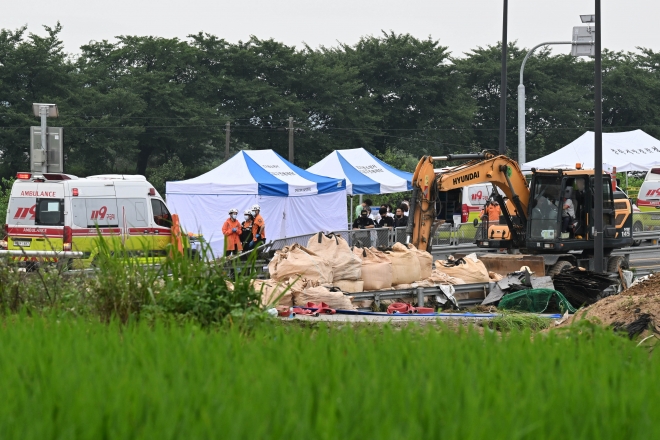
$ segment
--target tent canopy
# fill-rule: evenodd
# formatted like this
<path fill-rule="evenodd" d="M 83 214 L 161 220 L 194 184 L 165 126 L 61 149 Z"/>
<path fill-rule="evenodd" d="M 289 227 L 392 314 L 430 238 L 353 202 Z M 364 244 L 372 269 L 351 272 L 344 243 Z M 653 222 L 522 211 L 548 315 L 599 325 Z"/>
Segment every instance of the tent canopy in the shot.
<path fill-rule="evenodd" d="M 291 197 L 325 194 L 345 190 L 345 181 L 341 178 L 332 178 L 314 174 L 297 167 L 284 159 L 272 150 L 245 150 L 238 153 L 215 169 L 192 179 L 166 183 L 166 191 L 168 195 L 173 194 L 256 195 Z"/>
<path fill-rule="evenodd" d="M 341 179 L 345 179 L 347 192 L 349 195 L 366 194 L 383 194 L 408 191 L 412 189 L 412 174 L 398 170 L 380 160 L 361 147 L 357 149 L 336 150 L 319 162 L 307 170 L 319 175 Z"/>
<path fill-rule="evenodd" d="M 618 172 L 633 171 L 648 171 L 651 167 L 660 165 L 660 141 L 641 130 L 616 133 L 603 133 L 603 169 L 610 171 L 615 167 Z M 536 168 L 542 169 L 551 168 L 575 168 L 576 163 L 581 163 L 584 169 L 594 169 L 594 132 L 589 131 L 561 149 L 539 159 L 524 164 L 521 170 L 526 171 Z"/>
<path fill-rule="evenodd" d="M 346 228 L 347 217 L 345 180 L 318 176 L 294 166 L 271 150 L 249 150 L 240 152 L 218 167 L 198 177 L 184 181 L 166 183 L 167 204 L 174 213 L 178 214 L 185 230 L 202 234 L 217 256 L 223 252 L 224 238 L 221 228 L 228 215 L 228 210 L 236 207 L 239 211 L 239 221 L 243 220 L 242 212 L 255 204 L 261 205 L 261 213 L 266 223 L 266 239 L 271 240 L 321 231 L 342 230 Z"/>

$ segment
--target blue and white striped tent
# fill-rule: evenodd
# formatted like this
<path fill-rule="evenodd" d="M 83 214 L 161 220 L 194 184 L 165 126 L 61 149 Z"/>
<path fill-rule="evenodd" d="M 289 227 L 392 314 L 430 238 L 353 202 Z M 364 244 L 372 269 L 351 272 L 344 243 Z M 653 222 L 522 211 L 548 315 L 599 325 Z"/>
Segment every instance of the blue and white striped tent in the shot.
<path fill-rule="evenodd" d="M 179 215 L 182 225 L 187 231 L 202 233 L 216 253 L 222 250 L 224 239 L 221 230 L 223 223 L 228 217 L 228 210 L 236 207 L 239 211 L 238 220 L 243 221 L 243 211 L 248 210 L 255 204 L 260 205 L 262 215 L 266 222 L 266 238 L 270 240 L 321 231 L 341 230 L 346 228 L 347 209 L 346 204 L 346 184 L 344 179 L 320 176 L 297 167 L 284 159 L 272 150 L 243 150 L 216 168 L 200 176 L 187 180 L 166 183 L 166 193 L 168 206 Z"/>
<path fill-rule="evenodd" d="M 358 149 L 336 150 L 319 162 L 307 170 L 311 173 L 346 180 L 346 189 L 348 195 L 371 194 L 384 194 L 407 191 L 412 189 L 412 174 L 392 167 L 374 156 L 363 148 Z"/>

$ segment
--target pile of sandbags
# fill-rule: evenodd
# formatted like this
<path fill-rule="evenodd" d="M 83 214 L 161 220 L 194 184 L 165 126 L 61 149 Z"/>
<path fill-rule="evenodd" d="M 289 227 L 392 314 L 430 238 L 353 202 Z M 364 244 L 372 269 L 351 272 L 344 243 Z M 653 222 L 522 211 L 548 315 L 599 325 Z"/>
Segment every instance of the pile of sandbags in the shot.
<path fill-rule="evenodd" d="M 401 243 L 396 243 L 392 246 L 392 250 L 385 252 L 391 261 L 392 265 L 392 285 L 410 284 L 421 279 L 421 273 L 419 260 L 416 254 Z"/>
<path fill-rule="evenodd" d="M 303 278 L 315 280 L 322 284 L 333 282 L 333 271 L 329 262 L 324 258 L 296 243 L 276 252 L 268 267 L 271 278 L 275 280 L 282 281 L 287 280 L 292 277 L 302 276 Z"/>
<path fill-rule="evenodd" d="M 466 284 L 490 282 L 490 278 L 489 273 L 484 264 L 476 256 L 474 253 L 468 255 L 463 258 L 456 260 L 437 260 L 435 264 L 436 271 L 444 273 L 452 277 L 462 279 Z"/>
<path fill-rule="evenodd" d="M 393 283 L 393 267 L 390 258 L 383 252 L 378 251 L 374 248 L 362 248 L 354 247 L 353 254 L 361 260 L 361 270 L 363 282 L 363 289 L 366 291 L 390 289 Z"/>

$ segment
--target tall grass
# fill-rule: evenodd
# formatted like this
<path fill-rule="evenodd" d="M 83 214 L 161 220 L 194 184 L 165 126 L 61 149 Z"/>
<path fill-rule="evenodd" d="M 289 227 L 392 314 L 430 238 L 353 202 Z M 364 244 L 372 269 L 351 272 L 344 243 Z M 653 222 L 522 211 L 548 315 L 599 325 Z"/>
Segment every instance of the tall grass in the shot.
<path fill-rule="evenodd" d="M 655 355 L 608 331 L 531 337 L 529 332 L 514 331 L 504 336 L 467 330 L 456 332 L 414 328 L 326 328 L 320 325 L 308 330 L 290 325 L 262 326 L 248 336 L 232 330 L 200 331 L 197 325 L 174 326 L 133 324 L 121 327 L 80 320 L 12 317 L 0 326 L 0 387 L 3 397 L 0 407 L 0 431 L 3 439 L 86 438 L 230 439 L 239 438 L 361 439 L 382 438 L 530 439 L 583 438 L 615 439 L 656 438 L 660 433 L 654 408 L 660 383 L 660 363 Z"/>
<path fill-rule="evenodd" d="M 91 270 L 86 272 L 66 271 L 67 265 L 41 264 L 36 271 L 26 272 L 7 260 L 0 260 L 0 313 L 9 314 L 24 311 L 30 314 L 53 314 L 95 317 L 106 323 L 116 319 L 123 323 L 133 319 L 146 318 L 151 321 L 163 318 L 181 321 L 192 320 L 203 326 L 261 318 L 260 293 L 253 290 L 251 282 L 257 255 L 253 255 L 238 268 L 236 262 L 232 264 L 223 259 L 215 259 L 207 245 L 202 243 L 201 253 L 193 256 L 186 244 L 182 254 L 169 246 L 166 252 L 167 256 L 153 257 L 150 248 L 138 252 L 125 250 L 118 240 L 108 240 L 98 236 L 96 247 L 98 251 Z"/>

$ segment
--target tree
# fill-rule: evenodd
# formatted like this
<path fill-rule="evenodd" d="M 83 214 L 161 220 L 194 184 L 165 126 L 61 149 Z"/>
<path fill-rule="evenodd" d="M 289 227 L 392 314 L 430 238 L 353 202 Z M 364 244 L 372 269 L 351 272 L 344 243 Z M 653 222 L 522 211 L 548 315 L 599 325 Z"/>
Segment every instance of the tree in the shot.
<path fill-rule="evenodd" d="M 122 36 L 115 45 L 104 41 L 83 46 L 77 65 L 84 79 L 87 98 L 81 104 L 85 123 L 84 138 L 91 145 L 79 153 L 88 162 L 100 157 L 105 159 L 105 167 L 116 168 L 118 162 L 112 158 L 120 157 L 122 168 L 132 163 L 137 174 L 146 174 L 147 168 L 165 162 L 176 154 L 185 166 L 194 166 L 213 157 L 223 140 L 222 125 L 214 108 L 196 98 L 197 84 L 202 80 L 197 62 L 197 49 L 177 39 L 146 37 Z"/>

